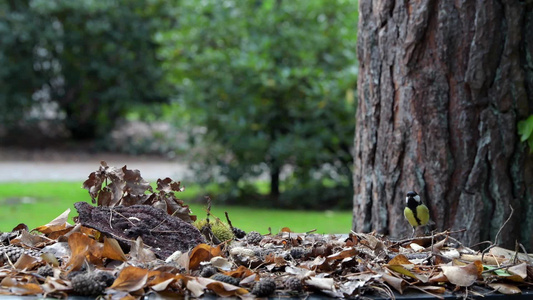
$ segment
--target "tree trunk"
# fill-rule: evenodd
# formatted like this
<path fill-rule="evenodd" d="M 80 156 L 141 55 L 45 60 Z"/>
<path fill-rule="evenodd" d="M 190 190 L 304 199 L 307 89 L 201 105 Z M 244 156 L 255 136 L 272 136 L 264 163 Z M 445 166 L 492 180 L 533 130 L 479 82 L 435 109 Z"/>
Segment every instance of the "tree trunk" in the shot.
<path fill-rule="evenodd" d="M 517 122 L 533 112 L 533 4 L 529 1 L 460 1 L 438 0 L 412 1 L 380 1 L 360 0 L 360 14 L 358 52 L 360 66 L 358 88 L 359 95 L 355 143 L 353 228 L 357 231 L 376 231 L 395 237 L 405 237 L 411 229 L 402 216 L 406 191 L 416 190 L 427 205 L 438 230 L 467 228 L 459 237 L 467 246 L 486 240 L 494 241 L 497 233 L 510 214 L 512 205 L 514 213 L 499 235 L 501 245 L 514 248 L 516 239 L 533 250 L 533 158 L 525 144 L 520 142 L 516 128 Z"/>
<path fill-rule="evenodd" d="M 280 175 L 281 171 L 279 166 L 274 162 L 271 166 L 270 171 L 270 197 L 275 206 L 279 206 L 280 205 L 279 201 L 280 191 Z"/>

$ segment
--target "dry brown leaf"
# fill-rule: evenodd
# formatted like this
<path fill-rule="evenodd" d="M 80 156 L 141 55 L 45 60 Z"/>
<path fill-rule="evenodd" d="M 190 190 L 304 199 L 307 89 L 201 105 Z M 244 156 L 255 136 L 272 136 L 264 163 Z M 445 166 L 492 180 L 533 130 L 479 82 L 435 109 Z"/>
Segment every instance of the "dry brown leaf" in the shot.
<path fill-rule="evenodd" d="M 139 290 L 143 288 L 147 282 L 149 270 L 131 266 L 128 266 L 121 270 L 118 276 L 110 288 L 122 291 L 129 292 L 134 292 Z"/>
<path fill-rule="evenodd" d="M 392 287 L 401 294 L 403 294 L 403 290 L 404 291 L 407 284 L 408 283 L 404 280 L 388 274 L 384 273 L 381 273 L 382 277 L 385 282 Z"/>
<path fill-rule="evenodd" d="M 241 265 L 236 270 L 224 272 L 223 274 L 237 278 L 243 278 L 248 277 L 255 274 L 254 272 L 246 267 Z"/>
<path fill-rule="evenodd" d="M 14 264 L 15 269 L 20 270 L 30 270 L 39 264 L 43 260 L 40 258 L 34 257 L 23 253 L 20 257 Z"/>
<path fill-rule="evenodd" d="M 196 269 L 200 264 L 201 262 L 208 261 L 213 257 L 212 252 L 212 248 L 214 248 L 209 245 L 205 244 L 200 244 L 197 246 L 190 252 L 189 257 L 189 269 L 192 270 Z"/>
<path fill-rule="evenodd" d="M 438 273 L 432 276 L 429 280 L 429 282 L 435 283 L 438 282 L 448 282 L 448 278 L 442 273 L 444 272 L 438 272 Z"/>
<path fill-rule="evenodd" d="M 162 291 L 167 289 L 170 284 L 177 280 L 181 278 L 181 274 L 177 276 L 171 273 L 163 272 L 159 272 L 158 274 L 154 274 L 153 272 L 149 273 L 149 278 L 153 278 L 147 282 L 147 286 L 151 287 L 153 290 L 158 291 Z"/>
<path fill-rule="evenodd" d="M 52 233 L 58 231 L 62 231 L 68 228 L 70 228 L 74 226 L 68 223 L 68 217 L 71 209 L 67 209 L 67 210 L 50 222 L 48 224 L 37 227 L 35 230 L 40 232 L 46 234 Z"/>
<path fill-rule="evenodd" d="M 389 264 L 385 265 L 388 269 L 393 271 L 415 279 L 420 281 L 424 283 L 427 283 L 429 279 L 427 275 L 423 274 L 419 274 L 419 273 L 414 271 L 416 266 L 403 254 L 399 254 L 389 261 Z"/>
<path fill-rule="evenodd" d="M 193 296 L 197 298 L 201 297 L 204 293 L 204 291 L 206 288 L 205 284 L 200 284 L 202 283 L 198 282 L 197 278 L 190 278 L 192 279 L 188 279 L 186 283 L 186 288 L 191 292 Z"/>
<path fill-rule="evenodd" d="M 507 295 L 518 294 L 522 293 L 521 289 L 514 285 L 505 283 L 489 283 L 488 285 L 496 291 Z"/>
<path fill-rule="evenodd" d="M 132 260 L 137 262 L 140 263 L 146 263 L 152 261 L 156 259 L 156 255 L 150 250 L 145 248 L 144 243 L 141 237 L 139 235 L 135 241 L 135 242 L 131 244 L 131 248 L 129 254 L 130 255 Z"/>
<path fill-rule="evenodd" d="M 281 232 L 285 232 L 290 233 L 292 232 L 289 227 L 283 227 L 281 230 Z"/>
<path fill-rule="evenodd" d="M 45 280 L 44 284 L 41 285 L 42 289 L 46 292 L 44 293 L 50 293 L 58 291 L 64 291 L 71 290 L 72 288 L 65 280 L 53 277 L 48 276 Z"/>
<path fill-rule="evenodd" d="M 23 229 L 22 231 L 21 229 L 20 235 L 16 238 L 11 240 L 10 243 L 12 245 L 24 246 L 34 248 L 41 248 L 49 244 L 54 243 L 55 243 L 55 241 L 51 239 L 41 235 L 33 234 L 29 233 L 28 231 Z"/>
<path fill-rule="evenodd" d="M 108 258 L 121 261 L 126 261 L 127 259 L 122 249 L 118 243 L 115 239 L 111 238 L 104 237 L 104 242 L 102 256 Z"/>
<path fill-rule="evenodd" d="M 402 254 L 398 254 L 388 262 L 388 265 L 400 265 L 413 264 L 406 256 Z"/>
<path fill-rule="evenodd" d="M 477 261 L 464 266 L 441 266 L 442 271 L 448 279 L 450 283 L 460 286 L 464 287 L 471 286 L 477 279 L 481 274 L 483 267 L 481 261 Z"/>
<path fill-rule="evenodd" d="M 518 276 L 523 280 L 525 280 L 527 277 L 527 265 L 526 263 L 522 263 L 508 268 L 507 270 L 510 274 Z"/>
<path fill-rule="evenodd" d="M 150 286 L 152 290 L 159 292 L 166 290 L 170 284 L 176 280 L 174 277 L 173 277 L 166 280 L 160 282 L 151 286 Z"/>
<path fill-rule="evenodd" d="M 357 254 L 357 250 L 355 248 L 351 247 L 349 248 L 343 249 L 343 250 L 337 253 L 327 256 L 327 260 L 341 260 L 346 258 L 350 258 L 356 255 Z"/>
<path fill-rule="evenodd" d="M 312 286 L 321 290 L 335 290 L 335 283 L 333 279 L 331 278 L 321 278 L 314 276 L 305 280 L 306 285 Z"/>
<path fill-rule="evenodd" d="M 231 297 L 240 296 L 250 293 L 246 289 L 236 286 L 222 282 L 207 278 L 197 277 L 196 280 L 202 285 L 214 292 L 219 296 L 226 297 Z"/>
<path fill-rule="evenodd" d="M 78 232 L 73 234 L 69 236 L 68 241 L 69 246 L 71 253 L 67 266 L 70 266 L 72 271 L 78 270 L 82 265 L 88 253 L 90 245 L 95 241 L 83 234 Z"/>
<path fill-rule="evenodd" d="M 210 261 L 211 265 L 221 270 L 226 271 L 230 271 L 233 264 L 226 258 L 224 258 L 220 256 L 215 256 L 217 257 L 213 257 Z"/>
<path fill-rule="evenodd" d="M 517 253 L 516 251 L 503 248 L 499 247 L 494 247 L 490 249 L 489 253 L 497 257 L 503 257 L 508 260 L 512 260 L 515 256 L 515 254 L 519 260 L 525 261 L 532 260 L 533 258 L 533 254 L 525 255 L 527 254 L 521 253 Z"/>

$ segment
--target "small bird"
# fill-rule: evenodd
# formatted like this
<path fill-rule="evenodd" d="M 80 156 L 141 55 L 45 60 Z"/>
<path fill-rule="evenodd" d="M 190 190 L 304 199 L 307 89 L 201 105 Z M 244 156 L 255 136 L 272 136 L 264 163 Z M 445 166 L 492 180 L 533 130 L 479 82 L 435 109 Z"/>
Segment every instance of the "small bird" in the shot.
<path fill-rule="evenodd" d="M 427 206 L 422 203 L 420 197 L 417 193 L 413 191 L 409 191 L 406 196 L 406 206 L 404 210 L 404 215 L 409 223 L 413 228 L 413 232 L 412 237 L 414 236 L 415 232 L 415 228 L 418 226 L 422 226 L 427 224 L 429 220 L 429 210 Z"/>

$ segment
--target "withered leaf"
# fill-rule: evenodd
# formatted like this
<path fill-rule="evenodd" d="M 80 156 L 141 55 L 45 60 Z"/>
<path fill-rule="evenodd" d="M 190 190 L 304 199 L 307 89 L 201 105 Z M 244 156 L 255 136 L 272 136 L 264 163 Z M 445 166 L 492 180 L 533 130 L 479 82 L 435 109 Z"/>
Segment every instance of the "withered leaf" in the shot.
<path fill-rule="evenodd" d="M 37 227 L 35 230 L 45 234 L 49 234 L 58 231 L 63 231 L 66 229 L 71 228 L 74 226 L 68 223 L 68 217 L 71 209 L 67 209 L 67 210 L 51 221 L 48 224 Z"/>
<path fill-rule="evenodd" d="M 110 288 L 122 291 L 129 292 L 133 292 L 139 290 L 143 288 L 147 282 L 149 270 L 132 266 L 128 266 L 121 270 L 118 276 Z"/>
<path fill-rule="evenodd" d="M 164 179 L 158 179 L 157 182 L 157 186 L 156 190 L 166 192 L 164 193 L 176 192 L 180 192 L 184 191 L 184 188 L 180 186 L 182 182 L 176 182 L 171 179 L 172 178 L 167 177 Z"/>
<path fill-rule="evenodd" d="M 518 294 L 522 293 L 521 289 L 515 285 L 504 283 L 489 283 L 488 285 L 496 291 L 507 295 Z"/>
<path fill-rule="evenodd" d="M 404 291 L 407 284 L 407 282 L 406 281 L 402 279 L 385 273 L 381 273 L 383 280 L 401 294 L 403 294 Z"/>
<path fill-rule="evenodd" d="M 331 278 L 321 278 L 314 276 L 305 280 L 305 283 L 310 286 L 312 286 L 321 290 L 333 290 L 335 289 L 334 280 Z"/>
<path fill-rule="evenodd" d="M 246 289 L 229 284 L 211 279 L 207 278 L 197 277 L 196 280 L 202 285 L 214 292 L 218 295 L 224 297 L 229 297 L 240 296 L 245 295 L 249 293 Z"/>
<path fill-rule="evenodd" d="M 210 245 L 204 244 L 200 244 L 194 248 L 190 253 L 189 258 L 189 268 L 190 270 L 194 270 L 199 267 L 201 262 L 208 261 L 213 257 L 212 253 L 211 252 L 212 247 Z"/>
<path fill-rule="evenodd" d="M 41 258 L 39 258 L 32 256 L 23 253 L 20 257 L 15 263 L 14 265 L 15 269 L 20 270 L 30 270 L 41 262 Z"/>
<path fill-rule="evenodd" d="M 122 249 L 116 240 L 111 238 L 104 237 L 104 243 L 102 256 L 105 257 L 116 260 L 122 261 L 126 261 L 127 259 Z"/>
<path fill-rule="evenodd" d="M 448 279 L 450 283 L 460 286 L 464 287 L 471 286 L 477 279 L 481 274 L 483 267 L 481 261 L 477 261 L 472 263 L 465 266 L 441 266 L 442 271 Z"/>

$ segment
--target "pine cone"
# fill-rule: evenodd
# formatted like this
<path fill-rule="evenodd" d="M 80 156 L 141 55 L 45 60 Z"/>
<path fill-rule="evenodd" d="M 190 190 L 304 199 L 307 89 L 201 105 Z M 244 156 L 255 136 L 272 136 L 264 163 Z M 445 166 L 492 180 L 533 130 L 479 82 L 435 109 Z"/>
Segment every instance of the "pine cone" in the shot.
<path fill-rule="evenodd" d="M 211 279 L 223 282 L 237 286 L 239 285 L 240 281 L 239 279 L 226 275 L 220 273 L 214 274 L 216 275 L 211 276 Z"/>
<path fill-rule="evenodd" d="M 19 247 L 11 246 L 0 246 L 0 266 L 6 264 L 8 261 L 8 259 L 14 264 L 20 257 L 23 254 L 25 254 L 37 257 L 41 254 L 39 252 L 31 249 L 27 249 Z"/>
<path fill-rule="evenodd" d="M 240 239 L 245 237 L 246 236 L 246 232 L 238 228 L 234 227 L 233 226 L 232 230 L 235 237 Z"/>
<path fill-rule="evenodd" d="M 305 249 L 304 249 L 300 247 L 295 247 L 290 250 L 290 256 L 295 259 L 298 259 L 304 257 L 306 253 Z"/>
<path fill-rule="evenodd" d="M 103 293 L 105 289 L 105 285 L 103 282 L 95 280 L 95 278 L 87 273 L 82 273 L 73 277 L 71 281 L 72 285 L 73 291 L 80 295 L 87 296 L 93 296 L 99 295 Z"/>
<path fill-rule="evenodd" d="M 253 231 L 252 231 L 248 233 L 245 238 L 246 238 L 246 241 L 251 244 L 258 244 L 263 238 L 261 234 L 257 232 Z"/>
<path fill-rule="evenodd" d="M 37 273 L 42 276 L 45 277 L 53 277 L 54 273 L 53 274 L 53 269 L 49 264 L 42 266 L 37 269 Z"/>
<path fill-rule="evenodd" d="M 93 275 L 93 278 L 97 281 L 101 282 L 105 287 L 107 287 L 111 286 L 114 282 L 116 278 L 115 276 L 108 272 L 102 271 L 100 271 Z"/>
<path fill-rule="evenodd" d="M 290 277 L 286 279 L 285 284 L 285 285 L 288 290 L 295 291 L 300 291 L 303 289 L 303 285 L 301 280 L 295 277 Z"/>
<path fill-rule="evenodd" d="M 211 266 L 205 266 L 200 273 L 200 276 L 206 278 L 208 278 L 212 276 L 217 273 L 217 271 L 215 267 Z"/>
<path fill-rule="evenodd" d="M 252 293 L 258 297 L 265 297 L 271 294 L 275 291 L 276 287 L 276 284 L 274 280 L 269 278 L 265 278 L 267 279 L 262 279 L 254 284 L 252 291 Z"/>

